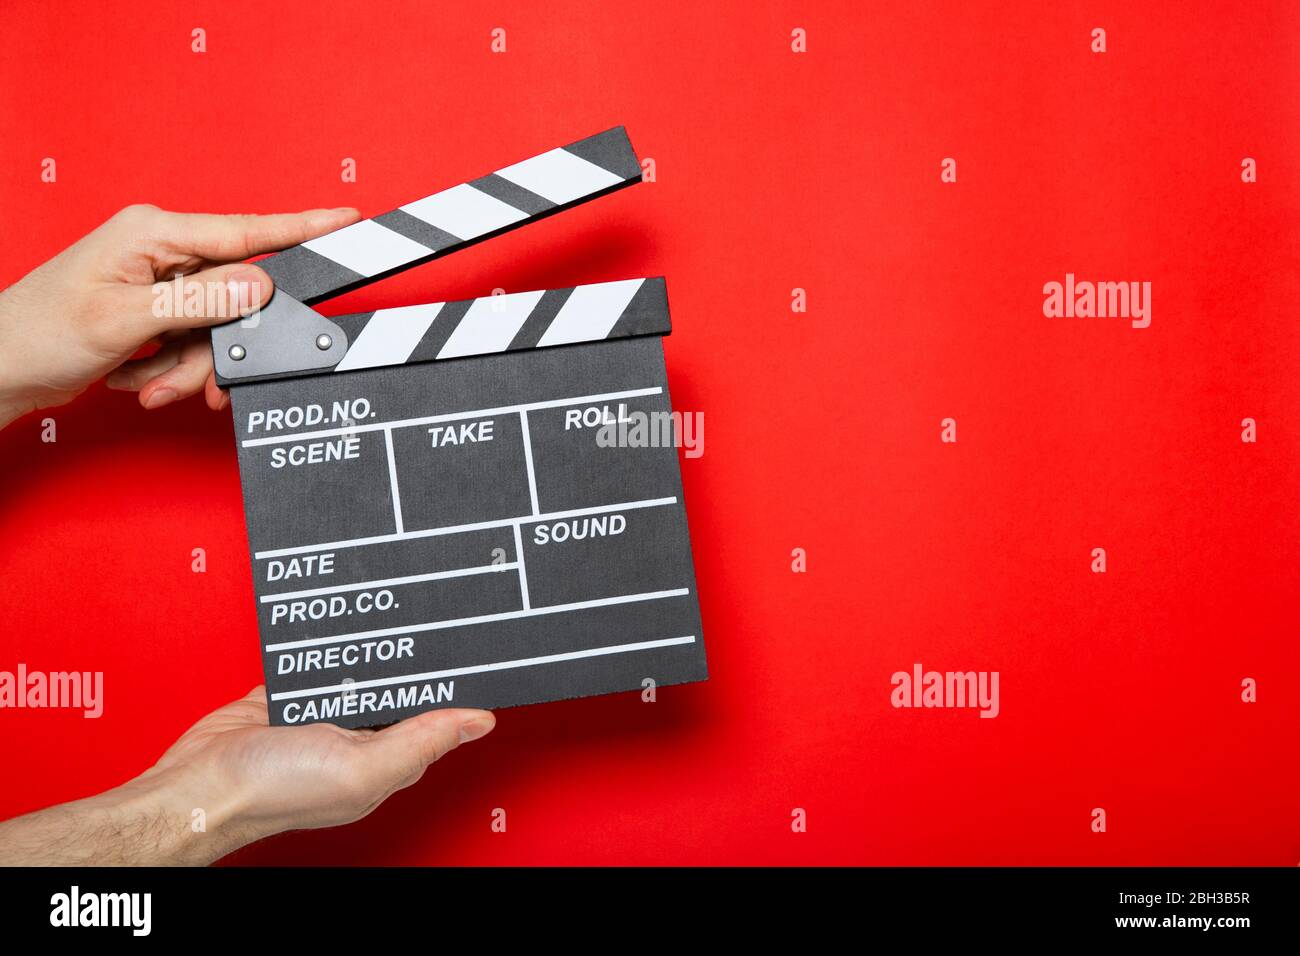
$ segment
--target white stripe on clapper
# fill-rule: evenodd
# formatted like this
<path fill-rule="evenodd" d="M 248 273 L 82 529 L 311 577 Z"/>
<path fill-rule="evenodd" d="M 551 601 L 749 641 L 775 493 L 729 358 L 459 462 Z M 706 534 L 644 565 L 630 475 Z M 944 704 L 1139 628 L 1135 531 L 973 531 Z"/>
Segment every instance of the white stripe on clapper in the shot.
<path fill-rule="evenodd" d="M 331 233 L 303 242 L 302 246 L 363 276 L 373 276 L 431 254 L 432 250 L 372 220 L 363 220 Z"/>
<path fill-rule="evenodd" d="M 564 149 L 558 148 L 497 171 L 496 175 L 558 204 L 564 204 L 624 182 L 619 176 Z"/>
<path fill-rule="evenodd" d="M 335 372 L 403 363 L 407 361 L 443 307 L 444 303 L 431 303 L 376 311 L 351 345 L 341 362 L 335 368 Z"/>
<path fill-rule="evenodd" d="M 506 349 L 544 294 L 543 290 L 478 298 L 474 301 L 438 354 L 437 359 L 501 352 Z"/>
<path fill-rule="evenodd" d="M 631 279 L 576 287 L 561 308 L 537 343 L 538 347 L 542 347 L 602 339 L 606 338 L 645 280 Z"/>
<path fill-rule="evenodd" d="M 478 237 L 529 217 L 527 213 L 497 199 L 468 184 L 463 184 L 403 206 L 401 210 L 458 238 L 466 240 Z"/>

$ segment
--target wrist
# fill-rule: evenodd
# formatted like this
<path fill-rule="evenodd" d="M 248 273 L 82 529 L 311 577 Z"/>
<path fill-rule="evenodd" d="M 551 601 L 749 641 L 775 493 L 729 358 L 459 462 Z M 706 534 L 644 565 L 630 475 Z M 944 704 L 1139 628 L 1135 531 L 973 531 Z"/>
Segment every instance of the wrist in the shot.
<path fill-rule="evenodd" d="M 50 866 L 162 866 L 207 865 L 256 837 L 245 833 L 236 822 L 242 813 L 237 801 L 204 787 L 200 778 L 187 769 L 154 769 L 117 788 L 89 798 L 63 804 L 0 823 L 0 861 L 3 865 Z"/>
<path fill-rule="evenodd" d="M 4 355 L 4 349 L 0 347 L 0 429 L 37 408 L 37 402 L 22 395 L 17 386 L 17 380 Z M 0 346 L 4 343 L 0 341 Z"/>
<path fill-rule="evenodd" d="M 147 828 L 148 834 L 141 842 L 142 865 L 206 866 L 256 838 L 243 822 L 245 809 L 239 795 L 212 783 L 208 777 L 188 766 L 151 770 L 103 796 L 112 800 L 112 812 L 123 825 Z"/>
<path fill-rule="evenodd" d="M 2 429 L 21 417 L 32 411 L 37 407 L 35 403 L 29 401 L 25 402 L 14 398 L 10 398 L 0 391 L 0 429 Z"/>
<path fill-rule="evenodd" d="M 41 407 L 39 386 L 31 377 L 31 373 L 43 364 L 34 360 L 30 351 L 30 340 L 16 333 L 22 320 L 20 303 L 15 298 L 17 286 L 0 291 L 0 429 Z"/>

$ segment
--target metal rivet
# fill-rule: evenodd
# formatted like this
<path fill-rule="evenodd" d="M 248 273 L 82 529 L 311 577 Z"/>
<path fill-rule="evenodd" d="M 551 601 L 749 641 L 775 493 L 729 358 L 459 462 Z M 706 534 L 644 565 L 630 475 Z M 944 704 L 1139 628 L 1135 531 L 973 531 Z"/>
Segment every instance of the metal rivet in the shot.
<path fill-rule="evenodd" d="M 242 361 L 246 356 L 246 351 L 243 346 L 236 344 L 229 347 L 228 354 L 231 359 L 235 361 Z"/>
<path fill-rule="evenodd" d="M 327 351 L 331 348 L 333 343 L 330 335 L 322 333 L 323 334 L 318 335 L 315 341 L 317 348 L 323 351 Z"/>

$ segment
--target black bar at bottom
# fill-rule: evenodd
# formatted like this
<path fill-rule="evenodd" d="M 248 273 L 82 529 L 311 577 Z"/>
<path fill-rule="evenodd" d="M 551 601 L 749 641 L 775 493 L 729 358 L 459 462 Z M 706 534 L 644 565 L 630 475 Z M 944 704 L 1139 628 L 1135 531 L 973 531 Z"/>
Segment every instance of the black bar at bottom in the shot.
<path fill-rule="evenodd" d="M 1294 868 L 734 869 L 249 869 L 221 867 L 206 870 L 0 869 L 0 926 L 7 942 L 44 935 L 131 939 L 142 920 L 113 927 L 55 926 L 75 887 L 84 907 L 87 895 L 149 893 L 149 937 L 171 941 L 289 943 L 300 953 L 309 945 L 359 941 L 376 952 L 397 951 L 401 939 L 445 946 L 465 937 L 491 943 L 492 952 L 516 939 L 532 948 L 549 940 L 626 944 L 639 939 L 656 946 L 705 934 L 727 940 L 729 951 L 750 938 L 770 946 L 777 934 L 814 941 L 910 939 L 924 953 L 937 941 L 993 942 L 1026 940 L 1093 939 L 1175 942 L 1203 939 L 1222 944 L 1259 940 L 1293 930 L 1300 893 L 1300 871 Z M 116 909 L 128 914 L 126 899 L 117 897 Z"/>

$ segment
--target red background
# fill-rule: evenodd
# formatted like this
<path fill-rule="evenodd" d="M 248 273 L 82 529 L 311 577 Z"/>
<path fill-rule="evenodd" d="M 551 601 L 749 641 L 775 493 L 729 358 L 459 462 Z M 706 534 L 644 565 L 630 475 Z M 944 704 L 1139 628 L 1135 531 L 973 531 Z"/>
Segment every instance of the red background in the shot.
<path fill-rule="evenodd" d="M 331 313 L 662 273 L 668 277 L 675 331 L 666 344 L 674 406 L 705 412 L 705 456 L 682 462 L 712 679 L 641 702 L 637 693 L 503 711 L 491 738 L 458 751 L 359 825 L 280 837 L 235 856 L 247 863 L 469 863 L 1294 864 L 1300 857 L 1296 618 L 1297 470 L 1297 8 L 1290 4 L 598 4 L 130 4 L 92 22 L 79 4 L 5 2 L 6 53 L 0 60 L 0 283 L 12 282 L 131 201 L 195 211 L 276 211 L 349 204 L 369 215 L 620 123 L 659 179 L 326 304 Z M 0 433 L 0 668 L 104 670 L 107 712 L 98 722 L 56 711 L 0 711 L 1 817 L 103 790 L 145 769 L 190 722 L 261 680 L 252 590 L 231 424 L 196 401 L 146 414 L 130 396 L 96 388 L 55 416 L 58 443 L 41 443 L 39 414 Z M 918 660 L 928 668 L 1000 671 L 1001 715 L 891 708 L 889 676 Z M 1070 271 L 1081 279 L 1151 281 L 1153 325 L 1044 318 L 1041 287 Z M 940 419 L 958 420 L 958 444 L 940 443 Z M 508 53 L 489 52 L 490 30 L 507 28 Z M 941 158 L 958 160 L 958 183 L 940 183 Z M 791 314 L 792 288 L 808 289 L 808 313 Z M 1243 417 L 1259 421 L 1258 444 L 1239 440 Z M 1092 548 L 1107 548 L 1109 572 L 1090 572 Z M 58 183 L 40 182 L 42 158 L 57 158 Z M 790 52 L 792 28 L 808 30 L 808 53 Z M 1108 30 L 1108 53 L 1089 52 L 1095 26 Z M 192 28 L 207 29 L 208 53 L 190 52 Z M 192 548 L 207 549 L 208 573 L 190 572 Z M 1258 680 L 1258 703 L 1240 701 L 1242 678 Z M 1259 161 L 1258 184 L 1239 178 L 1245 156 Z M 1092 808 L 1107 809 L 1108 833 L 1090 831 Z M 357 159 L 358 182 L 340 182 L 342 158 Z M 508 833 L 489 831 L 495 807 L 508 810 Z M 808 833 L 790 832 L 794 807 L 807 809 Z M 807 549 L 808 573 L 791 573 L 794 547 Z"/>

